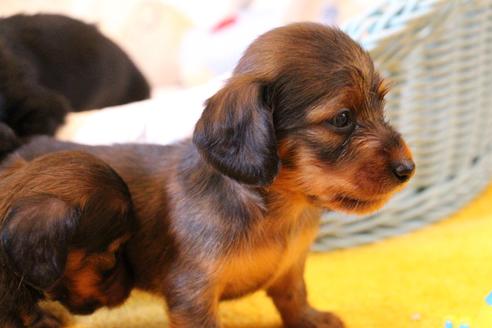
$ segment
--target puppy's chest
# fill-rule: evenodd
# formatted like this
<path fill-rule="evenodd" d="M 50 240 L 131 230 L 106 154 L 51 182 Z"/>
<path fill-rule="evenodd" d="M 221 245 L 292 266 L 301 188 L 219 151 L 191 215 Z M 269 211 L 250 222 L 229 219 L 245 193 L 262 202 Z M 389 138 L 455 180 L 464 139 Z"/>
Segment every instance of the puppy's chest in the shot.
<path fill-rule="evenodd" d="M 238 297 L 253 292 L 257 290 L 266 288 L 296 263 L 300 260 L 310 246 L 317 232 L 317 219 L 316 222 L 305 222 L 289 227 L 278 226 L 274 228 L 270 227 L 267 231 L 257 231 L 248 237 L 238 242 L 239 248 L 223 259 L 219 273 L 217 278 L 222 288 L 222 298 L 226 299 Z"/>

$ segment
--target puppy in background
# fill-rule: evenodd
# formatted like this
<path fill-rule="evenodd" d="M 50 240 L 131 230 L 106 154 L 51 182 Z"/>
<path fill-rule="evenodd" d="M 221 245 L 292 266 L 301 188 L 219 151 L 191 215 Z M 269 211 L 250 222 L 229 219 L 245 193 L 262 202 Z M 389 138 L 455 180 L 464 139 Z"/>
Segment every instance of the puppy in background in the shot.
<path fill-rule="evenodd" d="M 143 145 L 86 146 L 39 137 L 20 147 L 16 153 L 29 160 L 45 153 L 63 149 L 84 149 L 110 164 L 129 186 L 140 229 L 128 244 L 129 259 L 135 274 L 136 287 L 163 296 L 167 302 L 171 328 L 219 328 L 218 305 L 220 300 L 236 298 L 263 289 L 272 299 L 287 328 L 339 328 L 345 325 L 335 314 L 316 310 L 309 304 L 303 276 L 306 256 L 317 233 L 320 215 L 323 209 L 360 214 L 369 213 L 382 207 L 393 194 L 402 188 L 415 172 L 410 151 L 401 137 L 384 118 L 384 97 L 387 91 L 383 78 L 377 72 L 369 55 L 355 42 L 340 30 L 312 23 L 300 23 L 275 29 L 259 37 L 247 50 L 226 85 L 207 101 L 205 109 L 195 128 L 193 139 L 169 146 Z"/>
<path fill-rule="evenodd" d="M 132 275 L 123 252 L 124 244 L 130 237 L 136 226 L 129 192 L 124 182 L 111 168 L 93 156 L 80 152 L 61 152 L 40 157 L 28 163 L 16 156 L 4 163 L 0 176 L 0 327 L 5 328 L 35 327 L 40 328 L 54 328 L 62 326 L 55 317 L 45 312 L 37 305 L 38 301 L 46 299 L 59 301 L 73 313 L 88 314 L 100 307 L 118 305 L 126 299 L 132 287 Z"/>
<path fill-rule="evenodd" d="M 10 17 L 0 18 L 0 121 L 7 123 L 20 137 L 42 134 L 53 135 L 58 127 L 63 123 L 67 112 L 94 109 L 142 100 L 149 97 L 150 89 L 146 79 L 124 51 L 98 31 L 96 27 L 65 16 L 46 14 L 36 15 L 15 15 Z"/>

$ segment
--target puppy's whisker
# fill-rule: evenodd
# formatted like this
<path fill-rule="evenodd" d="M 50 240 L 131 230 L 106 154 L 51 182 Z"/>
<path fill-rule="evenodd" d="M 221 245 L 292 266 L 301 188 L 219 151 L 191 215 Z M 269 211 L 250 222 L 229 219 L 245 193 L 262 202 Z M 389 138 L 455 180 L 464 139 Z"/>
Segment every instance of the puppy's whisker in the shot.
<path fill-rule="evenodd" d="M 19 281 L 17 288 L 17 290 L 20 290 L 23 285 L 24 279 L 24 274 L 22 274 Z"/>

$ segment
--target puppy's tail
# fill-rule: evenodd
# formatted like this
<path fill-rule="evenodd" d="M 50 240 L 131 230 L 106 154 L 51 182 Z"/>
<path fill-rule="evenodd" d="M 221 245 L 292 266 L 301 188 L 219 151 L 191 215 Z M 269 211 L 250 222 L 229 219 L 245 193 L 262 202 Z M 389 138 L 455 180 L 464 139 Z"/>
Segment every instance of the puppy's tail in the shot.
<path fill-rule="evenodd" d="M 0 161 L 6 158 L 9 154 L 13 152 L 22 145 L 21 140 L 9 126 L 2 122 L 0 122 Z"/>

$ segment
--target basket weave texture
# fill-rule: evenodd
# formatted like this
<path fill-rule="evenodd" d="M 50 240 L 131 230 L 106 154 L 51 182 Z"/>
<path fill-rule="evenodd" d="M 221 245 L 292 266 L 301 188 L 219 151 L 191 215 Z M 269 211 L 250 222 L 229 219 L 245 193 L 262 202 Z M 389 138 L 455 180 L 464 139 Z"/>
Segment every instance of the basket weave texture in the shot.
<path fill-rule="evenodd" d="M 368 50 L 382 74 L 391 81 L 392 87 L 387 97 L 386 109 L 389 121 L 400 131 L 412 150 L 417 167 L 416 175 L 406 189 L 397 195 L 378 213 L 363 218 L 331 213 L 324 214 L 320 231 L 314 250 L 321 251 L 352 246 L 407 232 L 444 218 L 465 205 L 487 186 L 492 175 L 492 0 L 389 0 L 348 24 L 345 30 Z"/>

